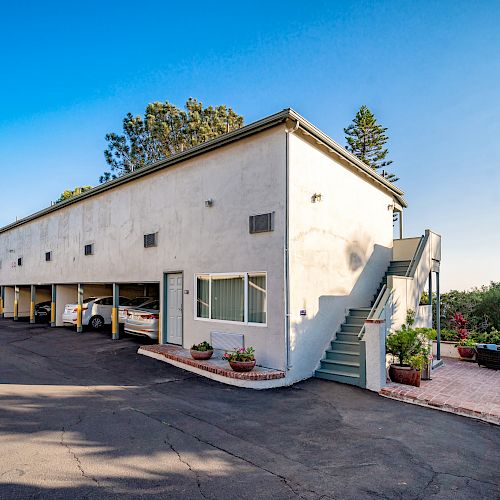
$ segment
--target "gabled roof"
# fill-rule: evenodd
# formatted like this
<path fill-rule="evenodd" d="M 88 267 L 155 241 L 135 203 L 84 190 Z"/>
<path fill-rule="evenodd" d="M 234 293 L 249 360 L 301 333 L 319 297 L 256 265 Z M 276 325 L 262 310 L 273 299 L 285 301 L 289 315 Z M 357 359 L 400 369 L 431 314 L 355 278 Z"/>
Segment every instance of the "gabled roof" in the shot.
<path fill-rule="evenodd" d="M 286 122 L 290 120 L 296 123 L 294 129 L 299 129 L 315 139 L 318 143 L 323 145 L 329 150 L 345 160 L 354 168 L 374 182 L 380 188 L 390 193 L 397 202 L 403 207 L 408 206 L 403 197 L 404 192 L 357 158 L 291 108 L 287 108 L 277 113 L 211 140 L 148 166 L 122 176 L 115 180 L 109 181 L 81 194 L 59 203 L 53 205 L 1 228 L 0 233 L 5 232 L 68 206 L 117 187 L 124 184 L 192 158 Z"/>

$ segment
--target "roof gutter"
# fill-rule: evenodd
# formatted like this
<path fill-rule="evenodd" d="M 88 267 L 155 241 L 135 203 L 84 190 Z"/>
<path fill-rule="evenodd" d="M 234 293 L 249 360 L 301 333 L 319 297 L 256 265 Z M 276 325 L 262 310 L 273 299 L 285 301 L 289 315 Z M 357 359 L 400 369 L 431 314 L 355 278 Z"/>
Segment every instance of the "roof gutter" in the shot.
<path fill-rule="evenodd" d="M 404 192 L 363 162 L 361 160 L 351 153 L 297 113 L 292 109 L 290 109 L 290 118 L 300 122 L 300 128 L 320 142 L 325 144 L 330 149 L 337 154 L 360 169 L 375 181 L 391 192 L 404 207 L 407 207 L 407 201 L 403 198 Z"/>
<path fill-rule="evenodd" d="M 296 122 L 294 131 L 300 128 L 350 163 L 365 173 L 383 188 L 390 191 L 396 199 L 403 207 L 407 206 L 402 191 L 350 153 L 291 108 L 287 108 L 275 114 L 231 132 L 222 135 L 216 138 L 148 166 L 122 176 L 115 180 L 109 181 L 79 195 L 41 210 L 1 228 L 0 234 L 83 200 L 105 192 L 144 176 L 172 166 L 246 137 L 253 135 L 282 123 L 289 119 Z"/>

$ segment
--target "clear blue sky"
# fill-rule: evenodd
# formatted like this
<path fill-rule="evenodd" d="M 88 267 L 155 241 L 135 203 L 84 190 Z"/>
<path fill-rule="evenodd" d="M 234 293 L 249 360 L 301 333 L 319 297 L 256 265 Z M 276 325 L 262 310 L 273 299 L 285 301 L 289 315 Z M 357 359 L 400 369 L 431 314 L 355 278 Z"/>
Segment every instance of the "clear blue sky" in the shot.
<path fill-rule="evenodd" d="M 174 2 L 145 2 L 9 2 L 2 6 L 0 42 L 2 48 L 0 90 L 0 227 L 46 206 L 66 188 L 95 183 L 106 167 L 103 155 L 106 132 L 121 130 L 121 120 L 128 111 L 140 115 L 148 102 L 168 100 L 181 106 L 190 95 L 208 104 L 228 104 L 245 116 L 246 123 L 291 106 L 343 145 L 343 130 L 362 103 L 368 105 L 388 130 L 390 155 L 410 205 L 406 213 L 406 235 L 419 235 L 428 226 L 443 235 L 443 288 L 465 288 L 500 280 L 500 9 L 499 1 L 434 1 L 224 2 Z"/>

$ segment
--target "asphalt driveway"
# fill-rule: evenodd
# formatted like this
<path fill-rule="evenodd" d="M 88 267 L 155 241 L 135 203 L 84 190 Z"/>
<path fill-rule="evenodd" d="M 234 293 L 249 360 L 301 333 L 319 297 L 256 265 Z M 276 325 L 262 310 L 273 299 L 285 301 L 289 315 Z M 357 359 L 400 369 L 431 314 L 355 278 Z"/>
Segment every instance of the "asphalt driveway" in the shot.
<path fill-rule="evenodd" d="M 226 386 L 191 374 L 161 362 L 135 354 L 140 342 L 131 338 L 113 342 L 107 334 L 86 332 L 78 335 L 69 329 L 55 329 L 0 319 L 0 499 L 49 498 L 157 498 L 276 499 L 450 498 L 457 499 L 500 498 L 500 428 L 462 417 L 386 399 L 359 388 L 313 379 L 282 390 L 254 391 Z"/>

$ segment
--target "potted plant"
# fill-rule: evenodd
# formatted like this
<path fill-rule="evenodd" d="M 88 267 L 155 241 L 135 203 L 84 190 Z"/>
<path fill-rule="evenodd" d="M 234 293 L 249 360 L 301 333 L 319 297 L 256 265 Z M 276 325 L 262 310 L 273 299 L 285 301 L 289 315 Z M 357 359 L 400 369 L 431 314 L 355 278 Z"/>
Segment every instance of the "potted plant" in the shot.
<path fill-rule="evenodd" d="M 392 363 L 389 368 L 389 377 L 394 382 L 420 387 L 420 383 L 422 370 L 429 361 L 430 350 L 429 341 L 432 334 L 425 331 L 418 331 L 411 328 L 414 320 L 414 316 L 410 310 L 407 314 L 407 324 L 403 324 L 401 328 L 387 336 L 386 343 L 386 351 L 397 359 L 398 363 Z"/>
<path fill-rule="evenodd" d="M 206 340 L 198 344 L 195 344 L 191 347 L 190 352 L 193 359 L 200 360 L 207 360 L 211 358 L 213 354 L 213 347 Z"/>
<path fill-rule="evenodd" d="M 476 354 L 475 347 L 476 342 L 471 338 L 469 337 L 469 333 L 467 327 L 468 322 L 460 312 L 456 312 L 452 318 L 451 322 L 458 338 L 458 341 L 455 345 L 461 358 L 465 360 L 472 360 Z"/>
<path fill-rule="evenodd" d="M 254 354 L 255 352 L 253 347 L 249 347 L 245 349 L 241 348 L 230 352 L 225 352 L 223 358 L 228 361 L 232 369 L 237 372 L 248 372 L 252 370 L 255 366 L 256 362 Z"/>
<path fill-rule="evenodd" d="M 470 337 L 466 337 L 460 339 L 455 345 L 457 348 L 458 352 L 463 360 L 467 360 L 471 361 L 474 359 L 476 352 L 476 341 Z"/>

